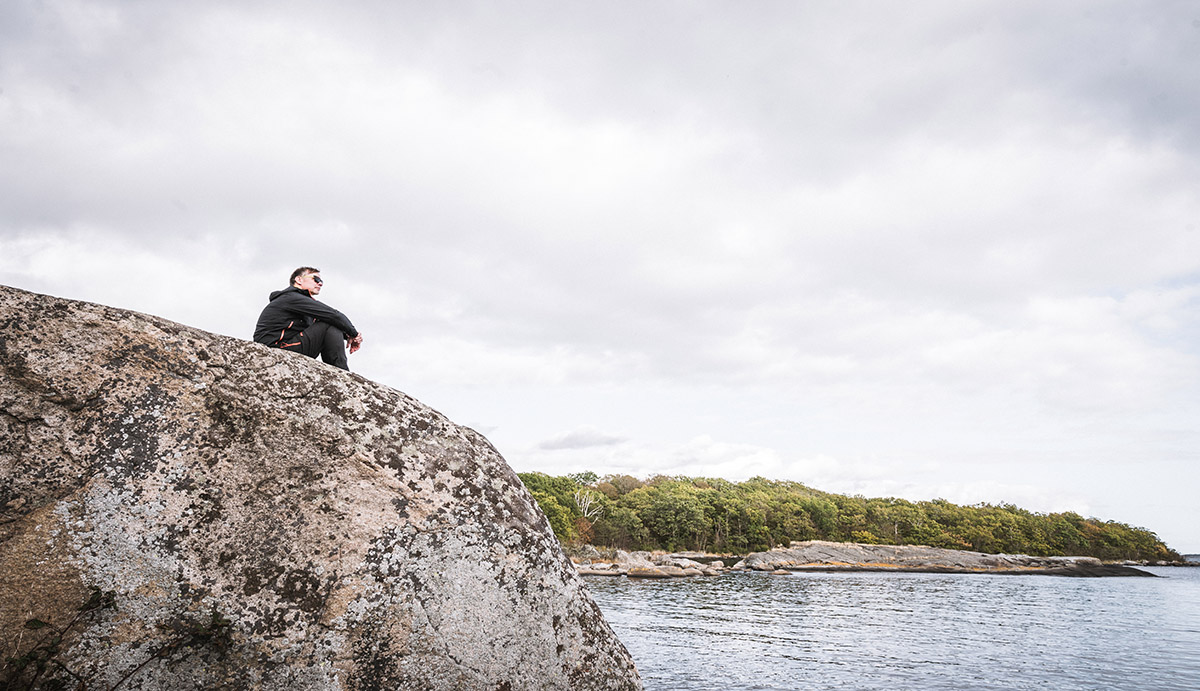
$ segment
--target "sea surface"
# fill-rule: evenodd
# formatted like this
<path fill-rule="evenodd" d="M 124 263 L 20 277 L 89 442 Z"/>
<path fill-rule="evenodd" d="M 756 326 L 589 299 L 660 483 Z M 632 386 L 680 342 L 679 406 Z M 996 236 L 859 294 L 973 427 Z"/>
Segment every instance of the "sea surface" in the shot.
<path fill-rule="evenodd" d="M 634 657 L 648 691 L 782 689 L 955 689 L 1032 689 L 1062 691 L 1091 689 L 1200 690 L 1200 567 L 1151 567 L 1158 578 L 1074 578 L 1033 575 L 854 573 L 795 573 L 784 577 L 762 573 L 731 573 L 716 577 L 663 580 L 586 577 L 587 586 L 612 627 Z"/>

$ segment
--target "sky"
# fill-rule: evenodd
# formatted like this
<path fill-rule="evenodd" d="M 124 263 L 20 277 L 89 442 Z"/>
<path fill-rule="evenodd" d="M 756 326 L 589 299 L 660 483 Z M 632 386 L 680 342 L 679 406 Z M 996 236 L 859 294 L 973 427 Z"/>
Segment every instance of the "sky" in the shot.
<path fill-rule="evenodd" d="M 0 5 L 0 284 L 146 312 L 217 333 L 249 339 L 260 309 L 298 265 L 317 266 L 326 280 L 320 299 L 346 313 L 365 337 L 351 370 L 409 394 L 486 435 L 517 471 L 791 479 L 828 492 L 1074 512 L 1151 529 L 1177 551 L 1200 553 L 1200 10 L 1195 2 L 477 2 L 205 2 L 10 0 Z"/>

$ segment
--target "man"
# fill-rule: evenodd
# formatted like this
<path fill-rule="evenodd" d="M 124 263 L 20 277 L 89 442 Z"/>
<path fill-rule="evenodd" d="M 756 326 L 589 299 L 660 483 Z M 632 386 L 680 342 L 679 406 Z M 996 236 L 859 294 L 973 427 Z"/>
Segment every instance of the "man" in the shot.
<path fill-rule="evenodd" d="M 314 358 L 320 355 L 325 363 L 348 371 L 346 348 L 347 343 L 352 354 L 362 345 L 363 337 L 343 313 L 316 300 L 324 284 L 318 270 L 312 267 L 299 267 L 292 273 L 289 288 L 272 292 L 268 303 L 261 313 L 255 329 L 254 340 L 265 345 L 301 353 Z"/>

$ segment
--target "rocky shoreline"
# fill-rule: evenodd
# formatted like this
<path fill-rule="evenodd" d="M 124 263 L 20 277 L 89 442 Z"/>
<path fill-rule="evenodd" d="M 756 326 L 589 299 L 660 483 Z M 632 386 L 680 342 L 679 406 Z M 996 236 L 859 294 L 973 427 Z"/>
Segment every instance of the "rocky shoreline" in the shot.
<path fill-rule="evenodd" d="M 795 572 L 872 571 L 951 573 L 983 573 L 1013 575 L 1052 575 L 1078 577 L 1155 576 L 1129 563 L 1106 563 L 1092 557 L 1041 557 L 1025 555 L 990 554 L 921 546 L 905 546 L 809 541 L 791 543 L 789 547 L 754 553 L 741 558 L 731 555 L 714 555 L 702 553 L 616 552 L 607 559 L 596 549 L 584 549 L 573 560 L 580 575 L 639 578 L 672 578 L 721 575 L 725 573 L 753 571 L 783 575 Z"/>
<path fill-rule="evenodd" d="M 580 575 L 589 576 L 626 576 L 632 578 L 666 578 L 722 575 L 731 570 L 723 559 L 713 558 L 723 555 L 709 555 L 693 553 L 677 553 L 631 552 L 617 551 L 613 560 L 604 560 L 597 555 L 596 559 L 573 560 Z M 691 557 L 704 558 L 707 562 L 701 562 Z"/>

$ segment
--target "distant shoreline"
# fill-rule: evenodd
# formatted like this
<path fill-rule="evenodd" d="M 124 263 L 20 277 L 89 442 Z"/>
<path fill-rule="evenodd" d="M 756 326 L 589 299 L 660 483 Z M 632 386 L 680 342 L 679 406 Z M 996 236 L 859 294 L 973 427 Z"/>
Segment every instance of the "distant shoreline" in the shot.
<path fill-rule="evenodd" d="M 1200 566 L 1200 562 L 1103 562 L 1097 558 L 1067 556 L 1047 557 L 1005 554 L 991 554 L 922 546 L 807 541 L 791 543 L 789 547 L 751 553 L 730 566 L 714 559 L 728 559 L 731 555 L 713 555 L 697 552 L 675 553 L 617 552 L 611 560 L 596 554 L 592 559 L 575 559 L 580 575 L 605 576 L 627 576 L 631 578 L 660 578 L 719 575 L 723 573 L 755 571 L 781 575 L 797 572 L 894 572 L 1017 575 L 1051 575 L 1071 577 L 1156 577 L 1138 566 Z"/>

